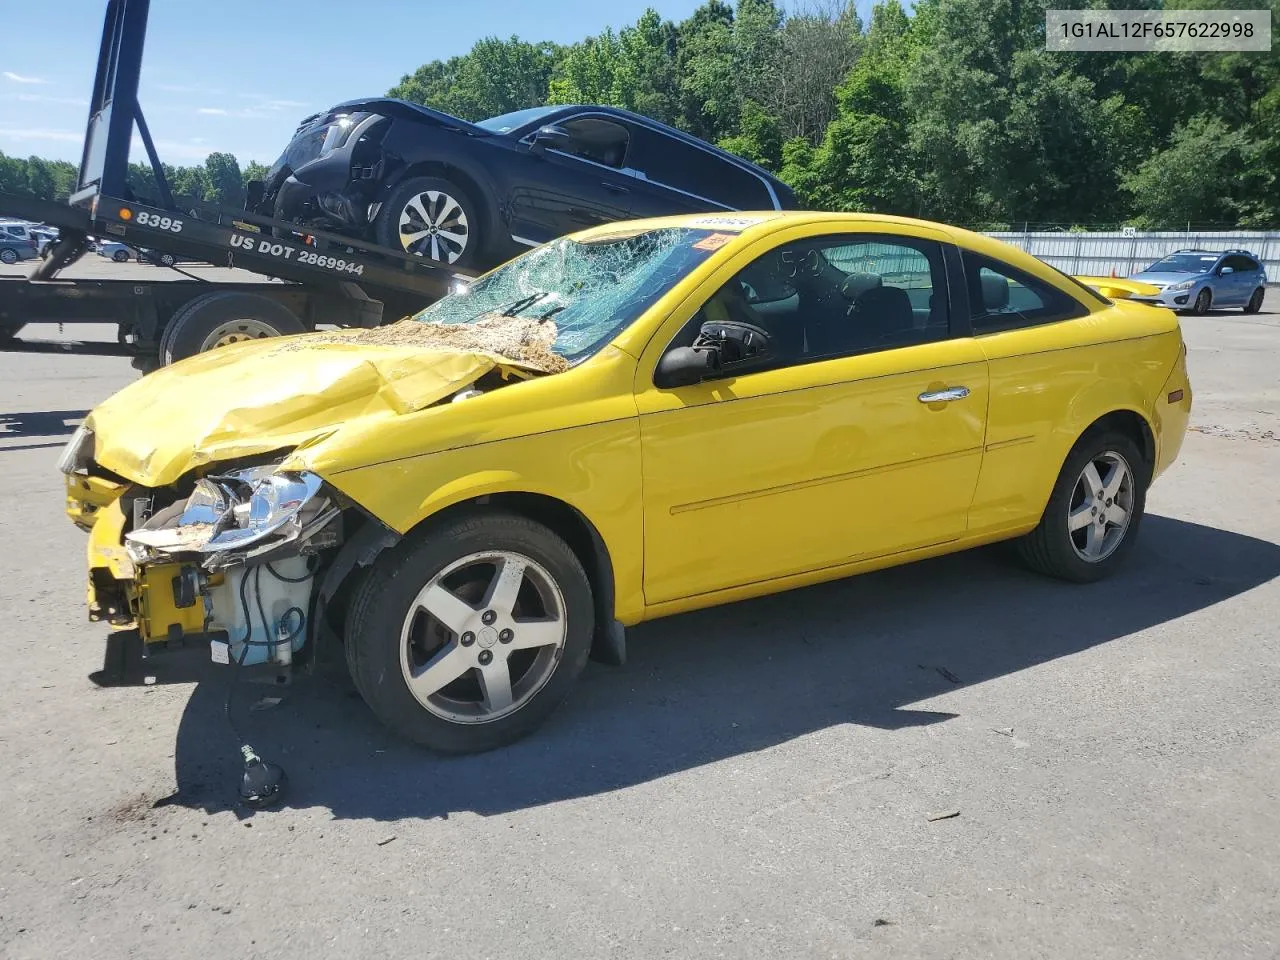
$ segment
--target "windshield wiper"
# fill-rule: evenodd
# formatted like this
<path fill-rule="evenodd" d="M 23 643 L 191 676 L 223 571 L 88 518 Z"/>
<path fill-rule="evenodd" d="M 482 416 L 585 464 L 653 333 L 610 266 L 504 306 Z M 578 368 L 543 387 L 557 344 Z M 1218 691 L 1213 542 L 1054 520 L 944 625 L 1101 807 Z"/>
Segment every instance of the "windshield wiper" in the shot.
<path fill-rule="evenodd" d="M 544 291 L 531 294 L 512 303 L 500 312 L 503 317 L 513 317 L 522 311 L 544 299 L 549 296 L 549 292 Z"/>

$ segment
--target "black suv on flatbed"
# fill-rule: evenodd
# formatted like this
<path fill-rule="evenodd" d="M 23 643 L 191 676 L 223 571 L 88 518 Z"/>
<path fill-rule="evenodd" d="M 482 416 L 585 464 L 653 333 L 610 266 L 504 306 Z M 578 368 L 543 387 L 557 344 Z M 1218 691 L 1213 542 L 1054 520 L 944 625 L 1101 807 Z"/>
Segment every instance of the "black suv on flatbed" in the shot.
<path fill-rule="evenodd" d="M 307 118 L 261 184 L 250 184 L 249 209 L 262 215 L 360 237 L 457 267 L 489 268 L 528 247 L 596 224 L 625 219 L 694 212 L 795 208 L 793 192 L 767 171 L 671 127 L 621 109 L 593 106 L 562 106 L 528 109 L 472 123 L 400 99 L 379 98 L 347 102 Z"/>

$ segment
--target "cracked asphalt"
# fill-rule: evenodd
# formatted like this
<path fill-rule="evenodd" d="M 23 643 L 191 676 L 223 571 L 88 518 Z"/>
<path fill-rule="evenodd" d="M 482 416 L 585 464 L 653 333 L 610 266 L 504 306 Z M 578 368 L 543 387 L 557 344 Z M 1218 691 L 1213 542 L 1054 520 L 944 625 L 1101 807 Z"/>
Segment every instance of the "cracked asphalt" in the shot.
<path fill-rule="evenodd" d="M 253 742 L 289 771 L 290 789 L 282 808 L 251 815 L 233 806 L 238 760 L 222 713 L 225 675 L 194 661 L 147 680 L 103 674 L 105 631 L 84 618 L 83 535 L 64 520 L 55 458 L 79 416 L 135 376 L 123 359 L 0 354 L 0 608 L 5 613 L 0 680 L 0 954 L 7 958 L 358 957 L 1034 958 L 1273 958 L 1280 949 L 1280 579 L 1280 315 L 1186 318 L 1196 410 L 1180 462 L 1153 487 L 1139 544 L 1122 576 L 1084 588 L 1029 575 L 993 548 L 650 624 L 629 632 L 630 662 L 622 669 L 592 665 L 575 695 L 541 732 L 506 751 L 445 760 L 397 741 L 379 727 L 338 671 L 323 671 L 283 691 L 243 684 L 237 711 Z"/>

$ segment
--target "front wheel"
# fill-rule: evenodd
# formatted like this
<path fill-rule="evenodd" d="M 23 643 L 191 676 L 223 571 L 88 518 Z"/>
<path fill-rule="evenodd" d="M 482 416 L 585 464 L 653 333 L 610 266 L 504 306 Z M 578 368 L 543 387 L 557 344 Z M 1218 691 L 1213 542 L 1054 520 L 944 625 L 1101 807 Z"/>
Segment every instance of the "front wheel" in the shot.
<path fill-rule="evenodd" d="M 449 266 L 466 267 L 476 263 L 480 255 L 483 239 L 479 234 L 480 223 L 477 208 L 466 192 L 448 180 L 431 177 L 412 177 L 395 187 L 382 204 L 375 219 L 375 235 L 381 244 Z"/>
<path fill-rule="evenodd" d="M 1035 571 L 1073 582 L 1092 582 L 1111 575 L 1123 561 L 1135 541 L 1144 512 L 1146 490 L 1150 480 L 1150 467 L 1132 438 L 1114 431 L 1094 431 L 1081 438 L 1065 462 L 1037 528 L 1017 542 L 1020 557 Z"/>
<path fill-rule="evenodd" d="M 1198 294 L 1193 304 L 1192 311 L 1195 315 L 1202 316 L 1208 313 L 1211 305 L 1212 297 L 1211 291 L 1207 288 L 1203 288 Z"/>
<path fill-rule="evenodd" d="M 113 251 L 112 258 L 113 262 L 122 263 L 128 261 L 129 255 L 127 251 L 122 250 Z"/>
<path fill-rule="evenodd" d="M 591 587 L 577 556 L 553 531 L 524 517 L 506 513 L 464 515 L 379 557 L 354 596 L 345 628 L 347 660 L 355 686 L 380 720 L 396 732 L 431 749 L 451 753 L 478 752 L 509 744 L 533 731 L 555 710 L 583 669 L 590 649 L 594 618 Z"/>
<path fill-rule="evenodd" d="M 1244 308 L 1244 312 L 1250 314 L 1255 314 L 1260 312 L 1264 297 L 1264 291 L 1261 287 L 1254 291 L 1254 292 L 1246 306 Z"/>

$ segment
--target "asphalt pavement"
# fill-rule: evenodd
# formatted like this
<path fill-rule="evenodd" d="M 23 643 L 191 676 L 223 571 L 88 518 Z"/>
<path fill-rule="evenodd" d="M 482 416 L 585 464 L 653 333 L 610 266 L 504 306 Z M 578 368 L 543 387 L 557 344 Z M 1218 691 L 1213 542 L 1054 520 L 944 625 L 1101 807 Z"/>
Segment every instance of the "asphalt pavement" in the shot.
<path fill-rule="evenodd" d="M 0 605 L 5 615 L 0 678 L 0 956 L 16 958 L 331 957 L 940 958 L 1274 958 L 1280 950 L 1280 630 L 1280 316 L 1227 314 L 1184 320 L 1195 400 L 1192 428 L 1179 461 L 1152 489 L 1139 545 L 1122 576 L 1083 588 L 1027 574 L 996 547 L 645 625 L 630 632 L 626 667 L 590 666 L 578 691 L 538 734 L 502 752 L 441 759 L 385 733 L 337 671 L 323 671 L 284 690 L 244 684 L 237 694 L 242 725 L 291 780 L 283 808 L 255 814 L 235 808 L 236 746 L 222 714 L 226 675 L 200 663 L 165 675 L 104 672 L 106 630 L 85 620 L 84 535 L 65 520 L 55 458 L 79 418 L 136 375 L 124 359 L 0 354 Z"/>

